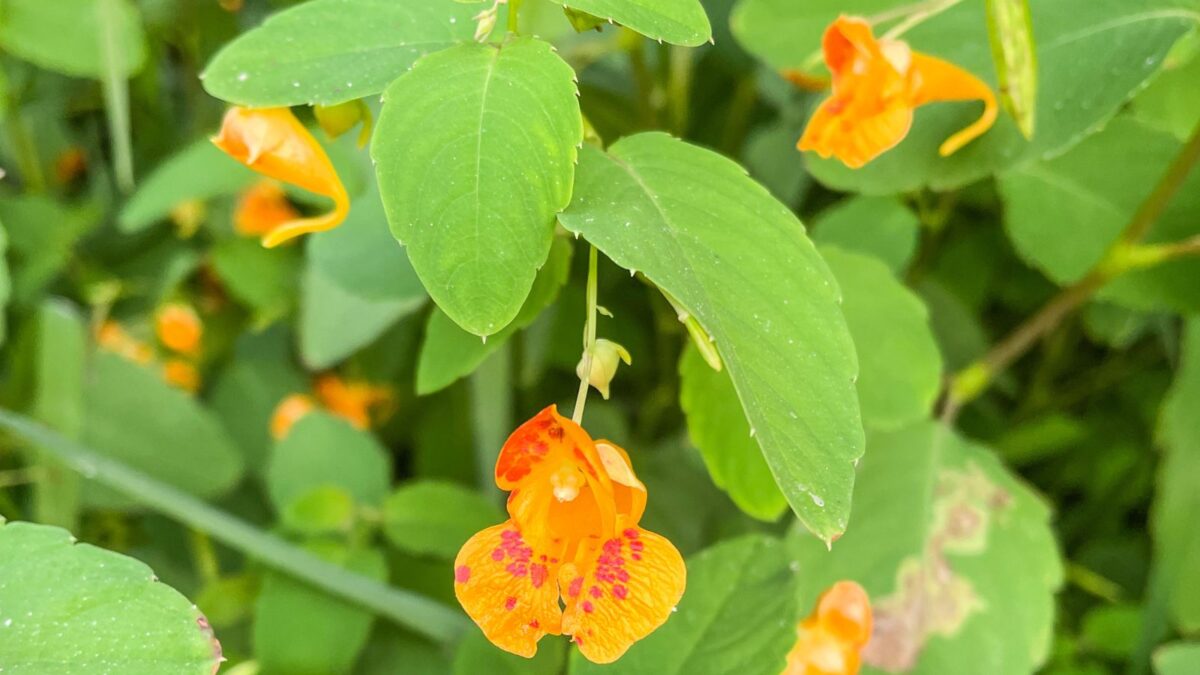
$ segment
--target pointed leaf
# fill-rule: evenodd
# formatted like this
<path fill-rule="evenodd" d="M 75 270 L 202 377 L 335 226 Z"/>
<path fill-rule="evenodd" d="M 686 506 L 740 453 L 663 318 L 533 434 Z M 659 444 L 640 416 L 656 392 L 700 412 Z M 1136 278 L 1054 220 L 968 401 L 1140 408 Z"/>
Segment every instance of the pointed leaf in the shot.
<path fill-rule="evenodd" d="M 552 0 L 558 4 L 625 26 L 636 32 L 658 41 L 687 46 L 698 46 L 712 39 L 712 29 L 701 0 Z"/>

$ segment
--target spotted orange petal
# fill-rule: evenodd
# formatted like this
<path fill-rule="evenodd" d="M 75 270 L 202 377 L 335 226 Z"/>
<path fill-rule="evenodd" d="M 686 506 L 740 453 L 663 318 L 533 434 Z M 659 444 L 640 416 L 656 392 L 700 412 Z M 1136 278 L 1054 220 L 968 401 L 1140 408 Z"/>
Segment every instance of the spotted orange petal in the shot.
<path fill-rule="evenodd" d="M 562 613 L 559 604 L 558 574 L 561 563 L 555 542 L 530 541 L 525 539 L 515 523 L 511 521 L 479 531 L 461 549 L 455 561 L 455 594 L 462 607 L 492 643 L 504 650 L 526 657 L 535 656 L 538 641 L 545 634 L 560 634 Z"/>
<path fill-rule="evenodd" d="M 635 527 L 627 527 L 614 537 L 590 542 L 577 558 L 579 562 L 565 565 L 559 577 L 566 605 L 562 621 L 562 633 L 571 635 L 585 657 L 596 663 L 610 663 L 618 659 L 635 642 L 643 638 L 665 622 L 682 596 L 686 582 L 686 569 L 681 555 L 669 541 L 660 535 Z"/>
<path fill-rule="evenodd" d="M 327 214 L 310 218 L 301 218 L 284 223 L 269 232 L 263 239 L 264 246 L 272 247 L 302 234 L 332 229 L 345 220 L 350 208 L 349 197 L 325 151 L 288 108 L 273 108 L 257 109 L 233 107 L 226 113 L 220 133 L 211 140 L 220 149 L 252 169 L 266 176 L 297 185 L 305 189 L 333 200 L 335 208 Z"/>

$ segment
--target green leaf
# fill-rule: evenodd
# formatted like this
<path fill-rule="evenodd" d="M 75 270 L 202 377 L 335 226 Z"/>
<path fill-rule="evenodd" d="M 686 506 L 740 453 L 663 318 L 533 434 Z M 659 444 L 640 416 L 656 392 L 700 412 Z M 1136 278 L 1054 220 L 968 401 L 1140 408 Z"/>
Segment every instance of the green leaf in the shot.
<path fill-rule="evenodd" d="M 1078 280 L 1099 261 L 1161 178 L 1181 145 L 1167 133 L 1152 130 L 1129 118 L 1119 118 L 1063 156 L 1033 164 L 1000 176 L 999 187 L 1005 203 L 1005 225 L 1020 255 L 1062 286 Z M 1149 310 L 1173 309 L 1200 311 L 1200 269 L 1189 260 L 1177 260 L 1152 269 L 1125 274 L 1102 291 L 1101 297 L 1136 309 Z M 1148 242 L 1170 242 L 1200 233 L 1200 223 L 1194 215 L 1200 207 L 1200 172 L 1193 172 L 1146 237 Z M 1138 157 L 1138 162 L 1129 162 L 1128 157 Z"/>
<path fill-rule="evenodd" d="M 264 672 L 294 675 L 321 675 L 350 672 L 358 654 L 366 644 L 373 618 L 371 614 L 343 600 L 333 598 L 308 585 L 278 574 L 267 574 L 257 602 L 253 632 L 256 656 Z M 332 542 L 314 542 L 305 547 L 313 554 L 365 577 L 381 581 L 387 578 L 386 561 L 380 551 L 350 549 L 344 545 Z"/>
<path fill-rule="evenodd" d="M 376 300 L 362 297 L 330 280 L 311 261 L 302 278 L 299 335 L 301 358 L 308 367 L 315 370 L 331 367 L 382 335 L 399 320 L 417 310 L 425 301 L 425 294 L 416 288 L 410 296 Z"/>
<path fill-rule="evenodd" d="M 559 675 L 570 643 L 566 640 L 551 638 L 541 641 L 537 653 L 531 660 L 503 651 L 493 645 L 478 631 L 471 631 L 460 643 L 454 654 L 452 671 L 453 675 L 476 675 L 484 672 L 490 675 Z"/>
<path fill-rule="evenodd" d="M 295 290 L 300 277 L 301 257 L 295 248 L 284 247 L 267 249 L 256 239 L 236 237 L 228 239 L 214 246 L 211 252 L 211 262 L 216 273 L 233 296 L 253 309 L 259 323 L 264 324 L 289 312 L 295 301 Z"/>
<path fill-rule="evenodd" d="M 1186 324 L 1181 351 L 1181 363 L 1172 388 L 1165 402 L 1160 419 L 1159 436 L 1163 450 L 1151 520 L 1160 575 L 1171 616 L 1182 632 L 1189 633 L 1200 631 L 1200 589 L 1195 582 L 1195 571 L 1200 568 L 1200 492 L 1196 488 L 1195 478 L 1200 475 L 1200 428 L 1196 423 L 1196 411 L 1200 409 L 1200 318 L 1193 317 Z"/>
<path fill-rule="evenodd" d="M 120 231 L 128 233 L 140 231 L 166 218 L 174 207 L 187 200 L 205 200 L 236 193 L 257 181 L 257 174 L 219 150 L 206 138 L 190 144 L 155 168 L 121 210 L 118 220 Z"/>
<path fill-rule="evenodd" d="M 853 462 L 862 455 L 863 435 L 854 383 L 858 371 L 852 340 L 838 305 L 839 297 L 834 278 L 806 236 L 800 221 L 730 160 L 655 132 L 621 139 L 605 153 L 587 146 L 582 153 L 574 200 L 560 220 L 567 229 L 582 234 L 621 267 L 640 272 L 679 301 L 714 338 L 753 430 L 780 488 L 803 523 L 824 539 L 831 539 L 845 529 L 854 477 Z"/>
<path fill-rule="evenodd" d="M 1113 659 L 1128 659 L 1134 650 L 1141 629 L 1142 619 L 1141 607 L 1132 605 L 1103 605 L 1090 610 L 1083 618 L 1080 631 L 1080 646 L 1084 651 Z"/>
<path fill-rule="evenodd" d="M 572 70 L 547 43 L 522 37 L 499 47 L 476 44 L 461 45 L 426 57 L 387 90 L 372 149 L 384 204 L 393 234 L 406 245 L 414 268 L 438 306 L 460 326 L 477 335 L 495 334 L 515 318 L 550 250 L 555 215 L 570 201 L 577 152 L 584 135 Z"/>
<path fill-rule="evenodd" d="M 72 208 L 43 196 L 29 195 L 14 197 L 0 198 L 0 223 L 6 231 L 9 259 L 12 263 L 11 296 L 14 303 L 33 302 L 40 291 L 56 277 L 66 265 L 78 240 L 94 228 L 99 219 L 98 209 L 90 206 Z M 46 227 L 45 223 L 53 223 L 55 227 Z"/>
<path fill-rule="evenodd" d="M 718 544 L 688 559 L 688 588 L 676 611 L 662 627 L 634 645 L 619 662 L 618 671 L 624 675 L 657 675 L 668 673 L 695 675 L 722 675 L 735 672 L 744 675 L 777 675 L 784 670 L 786 654 L 796 639 L 795 626 L 797 611 L 795 594 L 796 574 L 787 556 L 786 548 L 775 539 L 760 535 L 752 535 Z M 575 653 L 572 660 L 571 675 L 610 672 L 603 667 L 591 664 Z"/>
<path fill-rule="evenodd" d="M 1023 136 L 1027 139 L 1033 137 L 1036 114 L 1037 74 L 1037 55 L 1032 27 L 1029 0 L 988 0 L 986 4 L 989 37 L 998 77 L 998 87 L 1003 105 L 1016 122 Z"/>
<path fill-rule="evenodd" d="M 899 282 L 886 266 L 874 258 L 824 245 L 820 250 L 833 272 L 843 293 L 843 311 L 857 348 L 860 370 L 857 387 L 864 424 L 871 428 L 893 429 L 929 416 L 941 388 L 942 360 L 928 318 L 928 311 L 919 297 Z"/>
<path fill-rule="evenodd" d="M 12 289 L 6 256 L 7 248 L 7 235 L 3 223 L 0 223 L 0 347 L 5 343 L 7 335 L 6 312 Z"/>
<path fill-rule="evenodd" d="M 87 372 L 88 336 L 84 319 L 72 304 L 56 297 L 44 301 L 35 318 L 38 350 L 34 366 L 35 390 L 31 412 L 35 418 L 71 438 L 79 438 L 84 420 L 84 384 Z M 33 514 L 40 523 L 67 528 L 76 528 L 79 513 L 80 477 L 50 455 L 38 451 L 37 458 L 44 473 L 34 485 Z"/>
<path fill-rule="evenodd" d="M 217 53 L 201 76 L 206 90 L 215 97 L 235 103 L 257 107 L 288 106 L 306 104 L 330 105 L 379 93 L 424 55 L 446 48 L 455 42 L 471 39 L 475 26 L 471 18 L 478 9 L 445 0 L 315 0 L 278 12 L 254 30 L 246 32 Z"/>
<path fill-rule="evenodd" d="M 451 483 L 436 481 L 423 481 L 400 486 L 386 501 L 383 508 L 383 532 L 395 547 L 410 553 L 435 556 L 452 560 L 466 541 L 478 531 L 499 523 L 505 519 L 503 512 L 480 494 Z"/>
<path fill-rule="evenodd" d="M 134 363 L 112 353 L 100 352 L 93 357 L 91 371 L 84 384 L 85 411 L 82 440 L 88 445 L 157 479 L 198 496 L 214 498 L 235 485 L 244 470 L 242 457 L 218 421 L 191 396 L 167 384 L 157 371 Z M 129 505 L 129 501 L 90 485 L 84 485 L 90 504 L 108 506 Z"/>
<path fill-rule="evenodd" d="M 0 48 L 40 67 L 73 76 L 99 78 L 109 64 L 103 56 L 100 10 L 102 3 L 98 0 L 4 0 L 3 19 L 0 23 Z M 128 0 L 105 0 L 116 13 L 114 26 L 115 32 L 113 43 L 119 47 L 114 65 L 121 75 L 128 76 L 140 70 L 146 58 L 145 38 L 136 5 Z"/>
<path fill-rule="evenodd" d="M 86 673 L 119 672 L 125 675 L 160 675 L 164 673 L 212 675 L 221 660 L 221 649 L 205 619 L 185 597 L 158 581 L 152 570 L 139 561 L 76 541 L 65 529 L 27 523 L 4 523 L 0 520 L 0 648 L 6 673 Z"/>
<path fill-rule="evenodd" d="M 686 46 L 698 46 L 712 40 L 712 29 L 701 0 L 552 0 L 557 3 L 627 27 L 651 39 Z"/>
<path fill-rule="evenodd" d="M 390 456 L 369 432 L 356 429 L 344 420 L 315 410 L 307 414 L 293 426 L 285 438 L 275 444 L 268 461 L 266 476 L 267 491 L 277 510 L 282 514 L 296 501 L 316 488 L 330 486 L 342 488 L 360 504 L 374 506 L 381 504 L 387 494 L 392 469 Z"/>
<path fill-rule="evenodd" d="M 932 421 L 892 433 L 870 435 L 870 451 L 861 463 L 855 498 L 855 525 L 831 548 L 797 530 L 789 540 L 799 567 L 800 607 L 813 607 L 819 594 L 839 579 L 859 582 L 871 596 L 876 631 L 863 654 L 863 664 L 882 671 L 933 675 L 960 671 L 967 662 L 974 671 L 998 675 L 1032 673 L 1047 656 L 1053 623 L 1054 593 L 1062 581 L 1062 569 L 1046 505 L 1027 487 L 1008 472 L 989 450 L 966 441 Z"/>
<path fill-rule="evenodd" d="M 282 513 L 280 519 L 283 527 L 292 532 L 311 536 L 325 534 L 348 533 L 355 520 L 356 503 L 353 496 L 343 488 L 332 485 L 324 485 L 307 491 L 291 501 Z"/>
<path fill-rule="evenodd" d="M 693 345 L 688 345 L 679 364 L 680 379 L 680 404 L 685 414 L 690 438 L 701 454 L 714 483 L 728 494 L 735 504 L 747 514 L 764 521 L 776 521 L 787 507 L 787 500 L 780 491 L 758 444 L 750 434 L 750 428 L 735 389 L 727 373 L 713 370 Z"/>
<path fill-rule="evenodd" d="M 1162 72 L 1139 94 L 1132 100 L 1132 110 L 1137 119 L 1151 126 L 1171 133 L 1181 140 L 1185 140 L 1200 121 L 1200 38 L 1194 33 L 1189 39 L 1181 40 L 1163 64 Z"/>
<path fill-rule="evenodd" d="M 418 356 L 416 390 L 419 395 L 426 395 L 440 390 L 474 371 L 494 352 L 502 347 L 514 333 L 529 326 L 557 297 L 568 276 L 572 251 L 571 244 L 561 238 L 556 238 L 546 263 L 539 271 L 530 292 L 517 316 L 503 329 L 485 341 L 459 327 L 443 312 L 436 308 L 430 314 L 425 330 L 425 337 Z"/>
<path fill-rule="evenodd" d="M 851 170 L 836 160 L 805 157 L 810 170 L 820 182 L 840 190 L 879 194 L 913 191 L 926 186 L 939 191 L 961 186 L 1005 168 L 1061 153 L 1110 118 L 1157 70 L 1176 40 L 1193 28 L 1200 19 L 1200 4 L 1192 0 L 1062 0 L 1031 3 L 1033 29 L 1037 36 L 1039 72 L 1035 136 L 1027 143 L 1012 120 L 1003 116 L 989 132 L 950 157 L 941 158 L 936 151 L 941 142 L 979 116 L 980 103 L 940 103 L 921 108 L 905 141 L 861 169 Z M 878 35 L 927 5 L 909 0 L 810 0 L 742 0 L 732 18 L 734 32 L 741 44 L 775 68 L 809 67 L 818 62 L 821 33 L 840 14 L 871 16 L 887 13 L 892 19 L 875 26 Z M 946 59 L 994 85 L 996 81 L 990 51 L 979 47 L 988 41 L 984 2 L 960 2 L 909 30 L 902 38 L 915 50 Z"/>
<path fill-rule="evenodd" d="M 896 199 L 885 197 L 871 197 L 857 196 L 840 202 L 819 214 L 812 225 L 811 239 L 820 246 L 833 245 L 846 250 L 873 256 L 884 262 L 894 273 L 899 274 L 906 269 L 916 250 L 920 224 L 916 216 Z"/>
<path fill-rule="evenodd" d="M 1155 652 L 1153 661 L 1156 675 L 1189 675 L 1200 671 L 1200 643 L 1189 643 L 1177 642 L 1166 645 Z"/>

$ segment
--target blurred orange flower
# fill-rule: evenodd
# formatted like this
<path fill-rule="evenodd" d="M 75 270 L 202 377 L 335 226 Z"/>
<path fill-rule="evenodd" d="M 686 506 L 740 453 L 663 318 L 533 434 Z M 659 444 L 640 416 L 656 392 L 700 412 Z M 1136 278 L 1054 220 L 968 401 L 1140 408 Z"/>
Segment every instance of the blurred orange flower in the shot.
<path fill-rule="evenodd" d="M 851 581 L 839 581 L 822 594 L 813 613 L 797 626 L 797 642 L 788 655 L 784 675 L 856 675 L 860 668 L 860 653 L 870 639 L 872 627 L 872 612 L 867 594 L 858 584 Z"/>
<path fill-rule="evenodd" d="M 234 214 L 234 225 L 237 233 L 244 236 L 264 236 L 284 224 L 302 217 L 287 199 L 284 191 L 275 181 L 263 180 L 242 193 Z"/>
<path fill-rule="evenodd" d="M 170 303 L 158 309 L 155 322 L 157 336 L 162 344 L 173 351 L 190 356 L 196 355 L 200 350 L 203 328 L 199 317 L 191 307 L 182 303 Z"/>
<path fill-rule="evenodd" d="M 85 171 L 87 167 L 87 160 L 84 151 L 79 146 L 71 146 L 58 155 L 55 161 L 55 177 L 60 184 L 66 184 L 71 182 Z"/>
<path fill-rule="evenodd" d="M 283 399 L 274 410 L 270 423 L 270 432 L 272 439 L 281 440 L 285 438 L 296 423 L 310 412 L 316 409 L 316 403 L 311 397 L 305 394 L 291 394 Z"/>
<path fill-rule="evenodd" d="M 96 333 L 97 344 L 102 349 L 117 354 L 137 363 L 149 364 L 153 357 L 152 348 L 147 344 L 129 335 L 121 325 L 111 319 L 102 323 Z"/>
<path fill-rule="evenodd" d="M 859 168 L 900 142 L 910 130 L 915 108 L 930 102 L 976 100 L 984 102 L 984 112 L 977 121 L 948 138 L 938 149 L 942 156 L 950 155 L 988 130 L 997 118 L 996 100 L 989 86 L 971 73 L 949 62 L 913 51 L 903 41 L 875 38 L 868 22 L 861 18 L 841 16 L 827 29 L 823 41 L 824 59 L 832 75 L 833 94 L 816 109 L 798 145 L 801 151 L 812 150 L 822 157 L 836 157 L 851 168 Z"/>
<path fill-rule="evenodd" d="M 188 392 L 194 392 L 198 390 L 200 385 L 200 377 L 197 368 L 190 362 L 176 358 L 170 358 L 164 363 L 163 376 L 166 382 Z"/>
<path fill-rule="evenodd" d="M 349 197 L 325 151 L 288 108 L 255 109 L 234 107 L 227 112 L 220 132 L 212 140 L 217 147 L 250 168 L 268 177 L 294 184 L 311 192 L 328 197 L 334 201 L 334 210 L 321 216 L 294 219 L 280 224 L 263 236 L 263 245 L 273 247 L 302 234 L 332 229 L 345 220 L 350 208 Z"/>
<path fill-rule="evenodd" d="M 570 634 L 584 656 L 597 664 L 615 661 L 633 644 L 666 621 L 685 589 L 686 571 L 682 557 L 668 539 L 638 527 L 647 499 L 646 489 L 633 472 L 626 451 L 606 441 L 594 441 L 578 424 L 561 417 L 552 405 L 514 431 L 501 450 L 495 472 L 497 485 L 508 492 L 508 521 L 478 532 L 462 547 L 455 562 L 455 592 L 460 603 L 490 641 L 503 650 L 532 658 L 542 635 Z"/>

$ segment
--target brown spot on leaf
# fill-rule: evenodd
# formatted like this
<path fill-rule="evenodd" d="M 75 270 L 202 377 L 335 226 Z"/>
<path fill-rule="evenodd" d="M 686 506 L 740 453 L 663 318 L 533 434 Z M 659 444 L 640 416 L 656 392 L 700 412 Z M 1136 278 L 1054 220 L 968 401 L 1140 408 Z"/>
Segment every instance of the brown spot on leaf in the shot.
<path fill-rule="evenodd" d="M 932 529 L 924 552 L 904 560 L 897 571 L 896 590 L 874 603 L 874 625 L 871 639 L 862 655 L 865 663 L 888 672 L 906 672 L 915 666 L 926 643 L 933 636 L 949 637 L 959 632 L 966 621 L 985 605 L 969 580 L 955 573 L 950 556 L 976 555 L 985 550 L 990 525 L 994 517 L 1011 506 L 1012 496 L 993 483 L 977 465 L 970 464 L 963 470 L 947 469 L 942 471 L 934 491 L 935 500 Z"/>
<path fill-rule="evenodd" d="M 212 675 L 216 675 L 221 665 L 224 661 L 223 652 L 220 642 L 216 637 L 213 629 L 204 615 L 201 614 L 197 616 L 196 623 L 202 634 L 211 642 L 214 660 L 212 671 Z"/>

